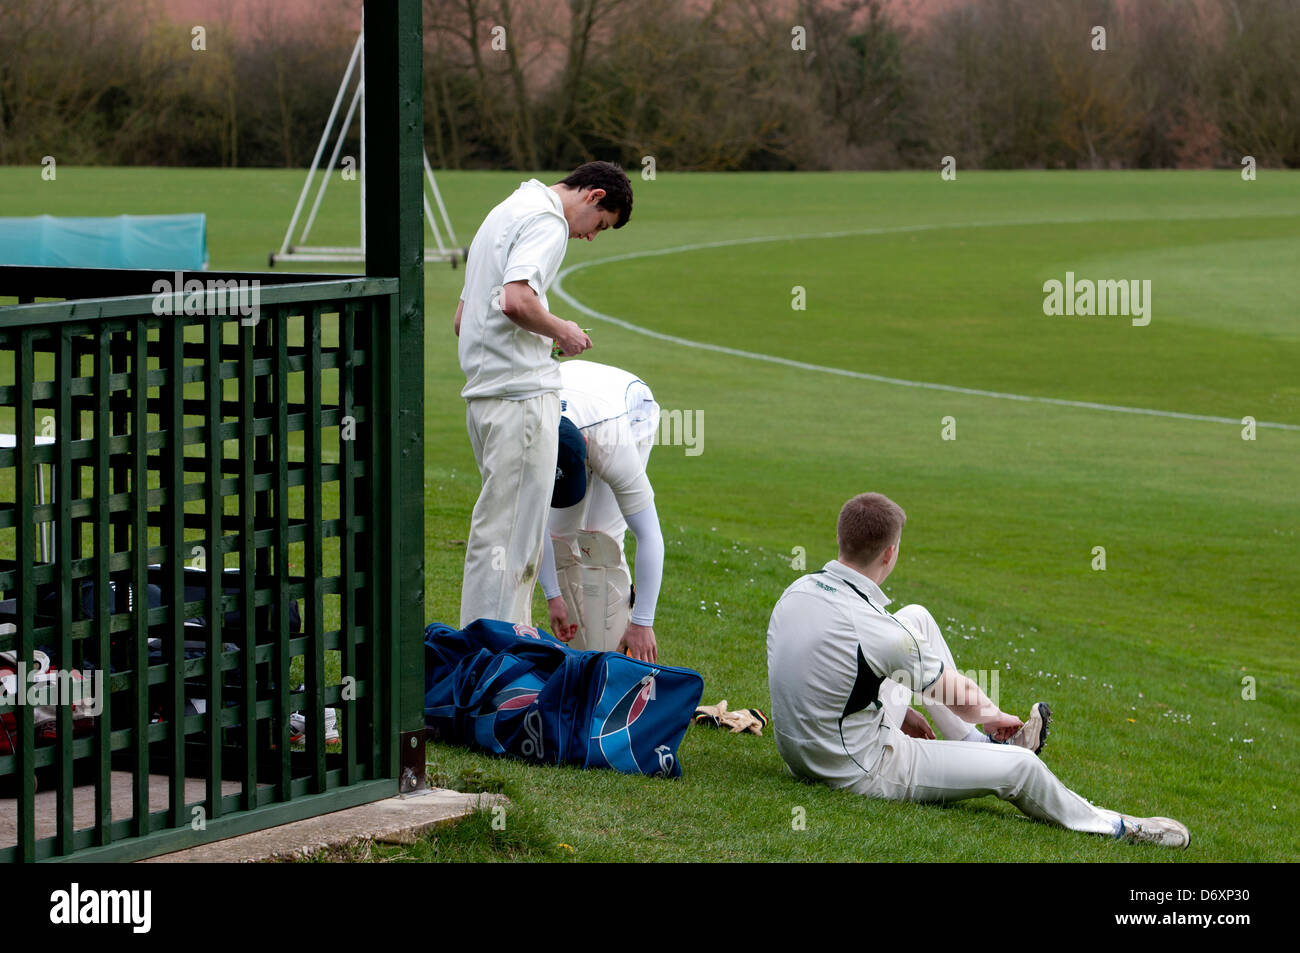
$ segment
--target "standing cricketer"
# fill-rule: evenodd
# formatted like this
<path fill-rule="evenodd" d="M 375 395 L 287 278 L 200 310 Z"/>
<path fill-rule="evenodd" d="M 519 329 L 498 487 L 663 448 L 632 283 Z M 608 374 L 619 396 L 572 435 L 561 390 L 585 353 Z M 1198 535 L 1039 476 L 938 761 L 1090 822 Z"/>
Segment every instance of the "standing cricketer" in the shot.
<path fill-rule="evenodd" d="M 1191 839 L 1186 826 L 1165 817 L 1138 818 L 1097 807 L 1064 785 L 1038 757 L 1047 728 L 1047 706 L 1036 703 L 1027 722 L 1001 711 L 972 680 L 959 673 L 937 623 L 924 607 L 910 604 L 891 614 L 881 585 L 896 565 L 905 515 L 898 505 L 881 494 L 868 492 L 846 502 L 837 522 L 838 558 L 789 586 L 772 612 L 768 633 L 768 659 L 774 733 L 779 753 L 792 774 L 871 797 L 920 802 L 947 802 L 993 794 L 1010 802 L 1027 815 L 1077 831 L 1185 848 Z M 936 740 L 925 718 L 909 705 L 914 691 L 919 693 L 946 740 Z"/>
<path fill-rule="evenodd" d="M 562 320 L 550 312 L 545 294 L 558 273 L 570 238 L 592 239 L 601 231 L 626 225 L 632 208 L 631 184 L 622 169 L 613 163 L 591 161 L 553 186 L 532 178 L 488 214 L 470 245 L 463 288 L 454 318 L 461 367 L 466 377 L 467 428 L 483 485 L 472 515 L 464 568 L 460 620 L 462 627 L 480 617 L 531 625 L 531 595 L 541 557 L 546 516 L 553 487 L 559 417 L 560 365 L 551 355 L 553 343 L 566 355 L 576 355 L 591 347 L 591 340 L 574 322 Z"/>
<path fill-rule="evenodd" d="M 646 467 L 659 427 L 660 409 L 647 383 L 627 371 L 594 362 L 577 360 L 562 362 L 560 445 L 549 522 L 550 545 L 544 548 L 540 579 L 554 635 L 582 650 L 619 651 L 646 662 L 657 663 L 657 646 L 653 623 L 663 572 L 664 543 Z M 625 533 L 630 527 L 637 541 L 635 591 L 624 550 Z"/>

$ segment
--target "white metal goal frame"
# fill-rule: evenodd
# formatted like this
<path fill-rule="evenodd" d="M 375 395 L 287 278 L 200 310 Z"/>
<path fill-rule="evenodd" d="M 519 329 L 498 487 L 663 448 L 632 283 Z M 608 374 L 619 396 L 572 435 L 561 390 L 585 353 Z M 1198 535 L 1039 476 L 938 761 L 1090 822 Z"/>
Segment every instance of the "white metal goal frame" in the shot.
<path fill-rule="evenodd" d="M 366 119 L 364 77 L 364 29 L 354 47 L 280 249 L 268 255 L 268 264 L 272 267 L 279 262 L 364 262 L 366 257 Z M 360 244 L 356 246 L 320 246 L 307 243 L 329 183 L 337 166 L 344 140 L 359 109 L 360 115 Z M 459 247 L 447 210 L 425 149 L 422 153 L 426 187 L 423 197 L 424 216 L 432 233 L 433 246 L 426 245 L 424 258 L 426 262 L 447 261 L 454 267 L 466 260 L 467 249 Z M 315 196 L 297 241 L 293 236 L 304 209 L 340 111 L 355 72 L 357 80 L 345 117 L 339 126 L 328 162 L 316 188 Z M 436 217 L 429 197 L 431 192 L 438 213 Z"/>

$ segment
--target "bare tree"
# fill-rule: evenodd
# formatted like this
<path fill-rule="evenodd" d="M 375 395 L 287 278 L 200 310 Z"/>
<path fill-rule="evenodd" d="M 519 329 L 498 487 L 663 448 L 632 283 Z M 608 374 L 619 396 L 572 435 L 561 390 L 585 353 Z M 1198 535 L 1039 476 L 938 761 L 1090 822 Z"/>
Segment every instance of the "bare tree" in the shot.
<path fill-rule="evenodd" d="M 1218 93 L 1217 118 L 1226 145 L 1236 158 L 1252 154 L 1260 164 L 1300 167 L 1300 70 L 1296 64 L 1296 51 L 1300 46 L 1300 6 L 1289 0 L 1236 0 L 1233 6 L 1240 32 L 1227 34 L 1217 76 Z"/>
<path fill-rule="evenodd" d="M 499 0 L 499 16 L 507 37 L 506 52 L 511 85 L 514 97 L 513 121 L 511 127 L 511 144 L 517 167 L 537 169 L 537 153 L 532 120 L 532 108 L 527 91 L 525 78 L 520 62 L 520 43 L 516 40 L 515 24 L 509 0 Z"/>
<path fill-rule="evenodd" d="M 585 146 L 575 132 L 575 123 L 584 77 L 598 29 L 625 4 L 628 0 L 568 0 L 569 19 L 564 68 L 558 86 L 558 113 L 554 122 L 547 152 L 549 156 L 557 158 L 565 152 L 564 145 L 568 143 L 570 155 L 585 153 Z M 649 26 L 648 22 L 637 25 Z"/>
<path fill-rule="evenodd" d="M 955 154 L 964 168 L 1233 165 L 1247 153 L 1265 165 L 1300 165 L 1300 2 L 1278 0 L 965 0 L 901 29 L 884 0 L 426 0 L 426 128 L 432 150 L 445 167 L 561 168 L 594 156 L 634 162 L 653 154 L 662 168 L 721 169 L 934 167 L 942 155 Z M 308 19 L 290 21 L 284 8 L 244 5 L 254 19 L 231 26 L 236 0 L 219 0 L 204 53 L 191 50 L 189 26 L 166 19 L 159 0 L 0 0 L 0 162 L 31 162 L 51 153 L 66 162 L 296 166 L 308 156 L 334 95 L 357 26 L 356 0 L 319 0 Z M 1088 39 L 1097 24 L 1106 27 L 1106 50 L 1093 50 Z M 807 47 L 792 46 L 792 31 L 806 33 Z"/>

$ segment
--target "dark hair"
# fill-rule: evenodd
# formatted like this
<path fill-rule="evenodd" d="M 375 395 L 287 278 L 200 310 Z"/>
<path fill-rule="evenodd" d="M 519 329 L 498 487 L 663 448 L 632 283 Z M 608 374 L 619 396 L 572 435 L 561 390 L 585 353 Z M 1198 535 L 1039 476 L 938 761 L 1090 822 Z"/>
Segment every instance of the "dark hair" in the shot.
<path fill-rule="evenodd" d="M 562 180 L 561 185 L 577 190 L 601 188 L 607 194 L 597 203 L 600 208 L 618 213 L 618 220 L 613 227 L 617 229 L 623 227 L 630 217 L 633 199 L 630 181 L 621 167 L 614 163 L 603 161 L 594 161 L 583 164 Z"/>
<path fill-rule="evenodd" d="M 870 564 L 889 546 L 897 542 L 906 520 L 905 513 L 896 503 L 879 493 L 865 493 L 854 497 L 843 506 L 838 519 L 837 536 L 840 553 L 859 565 Z"/>

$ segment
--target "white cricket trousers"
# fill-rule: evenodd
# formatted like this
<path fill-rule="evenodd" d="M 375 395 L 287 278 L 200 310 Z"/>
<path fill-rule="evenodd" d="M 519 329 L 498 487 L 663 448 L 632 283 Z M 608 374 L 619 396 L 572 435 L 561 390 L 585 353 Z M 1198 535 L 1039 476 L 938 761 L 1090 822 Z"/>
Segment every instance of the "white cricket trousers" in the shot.
<path fill-rule="evenodd" d="M 482 481 L 481 492 L 473 511 L 466 549 L 460 618 L 462 628 L 478 617 L 531 625 L 532 590 L 539 566 L 554 483 L 558 449 L 559 397 L 555 392 L 521 400 L 478 398 L 467 400 L 467 428 Z"/>
<path fill-rule="evenodd" d="M 884 751 L 874 771 L 851 787 L 858 793 L 882 798 L 920 802 L 944 802 L 993 795 L 1010 802 L 1027 815 L 1077 831 L 1114 835 L 1119 814 L 1097 807 L 1064 785 L 1033 751 L 1015 745 L 949 740 L 913 739 L 886 721 Z M 923 606 L 907 605 L 895 615 L 928 640 L 944 661 L 944 665 L 957 668 L 938 624 Z M 944 738 L 961 738 L 973 727 L 938 702 L 925 705 Z"/>

